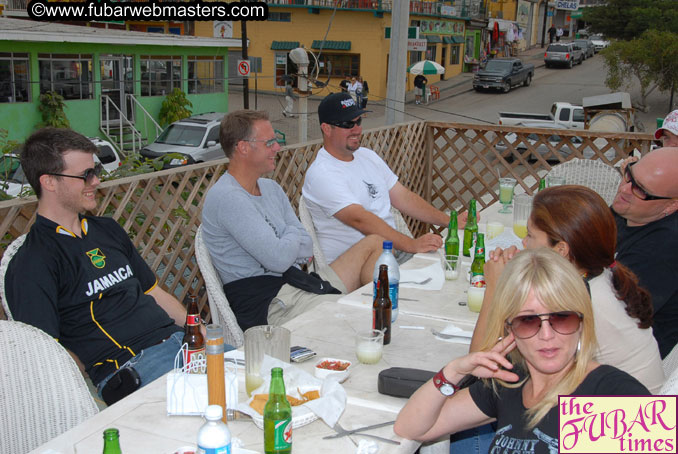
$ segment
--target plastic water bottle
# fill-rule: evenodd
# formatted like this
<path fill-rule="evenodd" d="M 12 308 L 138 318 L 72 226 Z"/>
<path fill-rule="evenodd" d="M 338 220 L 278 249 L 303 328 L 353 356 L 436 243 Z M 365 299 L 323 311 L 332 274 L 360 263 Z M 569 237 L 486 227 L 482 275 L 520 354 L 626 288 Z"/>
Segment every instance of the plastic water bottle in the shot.
<path fill-rule="evenodd" d="M 396 259 L 392 252 L 393 245 L 391 241 L 383 241 L 383 251 L 375 265 L 373 276 L 373 301 L 376 297 L 377 293 L 377 283 L 379 276 L 379 267 L 382 263 L 388 266 L 389 295 L 392 305 L 392 323 L 395 323 L 398 315 L 398 311 L 399 277 L 400 279 L 399 267 Z"/>
<path fill-rule="evenodd" d="M 200 429 L 198 433 L 198 454 L 231 454 L 231 434 L 228 426 L 221 421 L 223 414 L 221 405 L 209 405 L 205 412 L 205 417 L 207 421 Z"/>

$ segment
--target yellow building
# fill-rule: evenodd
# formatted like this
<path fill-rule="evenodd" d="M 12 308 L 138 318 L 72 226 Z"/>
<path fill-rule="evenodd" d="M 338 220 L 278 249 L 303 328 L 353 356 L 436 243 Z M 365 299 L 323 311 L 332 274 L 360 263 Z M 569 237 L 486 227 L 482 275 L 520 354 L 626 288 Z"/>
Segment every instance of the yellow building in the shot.
<path fill-rule="evenodd" d="M 339 83 L 346 75 L 360 76 L 369 84 L 369 97 L 371 101 L 381 101 L 386 95 L 386 86 L 390 45 L 391 12 L 379 3 L 366 0 L 345 0 L 332 19 L 333 9 L 329 7 L 311 6 L 306 2 L 295 0 L 296 5 L 285 5 L 269 3 L 269 20 L 247 22 L 248 57 L 261 57 L 261 70 L 257 75 L 258 90 L 282 90 L 286 86 L 282 76 L 286 74 L 295 75 L 297 71 L 296 65 L 288 58 L 290 50 L 303 46 L 314 54 L 320 64 L 317 79 L 329 83 L 329 91 L 339 91 Z M 436 61 L 446 69 L 445 77 L 450 77 L 462 72 L 464 51 L 465 19 L 452 15 L 458 13 L 455 9 L 438 2 L 419 2 L 411 1 L 409 48 L 421 50 L 408 50 L 408 62 L 413 63 L 426 58 Z M 197 36 L 214 36 L 217 31 L 212 22 L 195 22 L 195 32 Z M 241 22 L 232 22 L 232 35 L 234 39 L 241 37 Z M 312 77 L 315 73 L 315 63 L 312 57 L 308 72 Z M 427 76 L 430 85 L 439 80 L 440 76 Z M 408 88 L 412 89 L 413 75 L 408 77 Z M 229 66 L 233 66 L 235 55 L 229 59 Z"/>

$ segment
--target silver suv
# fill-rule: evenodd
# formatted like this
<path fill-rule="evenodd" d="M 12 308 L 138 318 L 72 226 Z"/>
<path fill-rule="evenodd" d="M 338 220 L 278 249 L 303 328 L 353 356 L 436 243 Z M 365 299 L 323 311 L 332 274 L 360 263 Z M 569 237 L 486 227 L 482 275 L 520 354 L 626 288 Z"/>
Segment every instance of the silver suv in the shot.
<path fill-rule="evenodd" d="M 218 159 L 225 157 L 219 142 L 220 121 L 227 114 L 211 112 L 192 116 L 173 123 L 162 132 L 154 142 L 144 147 L 141 151 L 141 155 L 149 159 L 154 159 L 172 153 L 176 153 L 174 157 L 164 164 L 164 168 L 169 168 Z"/>
<path fill-rule="evenodd" d="M 548 68 L 557 65 L 562 65 L 571 68 L 575 64 L 581 64 L 584 59 L 584 54 L 582 48 L 575 43 L 567 42 L 553 43 L 549 45 L 544 56 L 545 66 Z"/>

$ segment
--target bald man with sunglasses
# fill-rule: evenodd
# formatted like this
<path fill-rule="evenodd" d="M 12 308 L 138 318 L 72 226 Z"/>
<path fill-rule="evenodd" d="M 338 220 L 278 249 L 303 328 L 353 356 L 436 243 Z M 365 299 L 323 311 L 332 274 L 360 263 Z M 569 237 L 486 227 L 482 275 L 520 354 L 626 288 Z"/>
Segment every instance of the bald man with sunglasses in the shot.
<path fill-rule="evenodd" d="M 321 248 L 329 261 L 338 256 L 366 235 L 375 234 L 393 242 L 400 263 L 415 253 L 434 251 L 442 247 L 442 239 L 438 234 L 428 233 L 416 238 L 411 238 L 397 231 L 395 227 L 395 221 L 390 211 L 392 205 L 405 214 L 424 222 L 440 226 L 448 226 L 449 216 L 434 207 L 400 183 L 397 176 L 373 150 L 361 146 L 362 116 L 366 112 L 346 93 L 333 93 L 324 98 L 319 105 L 318 114 L 323 137 L 323 145 L 306 174 L 302 192 L 316 229 Z M 459 220 L 461 227 L 465 225 L 467 214 L 463 213 Z"/>
<path fill-rule="evenodd" d="M 36 326 L 55 338 L 79 360 L 108 405 L 134 390 L 134 386 L 144 386 L 173 368 L 174 359 L 181 345 L 186 314 L 184 306 L 160 287 L 154 274 L 139 254 L 123 228 L 113 218 L 85 215 L 97 209 L 96 190 L 100 183 L 101 167 L 94 164 L 93 156 L 98 150 L 89 139 L 69 129 L 43 128 L 27 138 L 20 156 L 22 168 L 38 199 L 36 219 L 24 242 L 10 262 L 5 277 L 5 286 L 9 307 L 15 320 Z"/>
<path fill-rule="evenodd" d="M 636 162 L 630 163 L 623 168 L 623 177 L 612 206 L 617 226 L 617 251 L 616 260 L 630 268 L 639 278 L 640 285 L 651 293 L 654 310 L 653 334 L 657 340 L 662 358 L 666 357 L 678 341 L 678 149 L 669 147 L 652 151 Z"/>

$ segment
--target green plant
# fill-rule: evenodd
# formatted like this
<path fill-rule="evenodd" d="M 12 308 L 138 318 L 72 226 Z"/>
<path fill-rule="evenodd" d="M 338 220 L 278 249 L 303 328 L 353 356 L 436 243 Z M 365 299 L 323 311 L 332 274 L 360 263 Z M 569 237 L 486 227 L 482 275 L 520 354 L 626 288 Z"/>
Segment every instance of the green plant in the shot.
<path fill-rule="evenodd" d="M 50 91 L 40 95 L 39 102 L 40 100 L 39 110 L 42 116 L 42 126 L 47 126 L 59 128 L 70 128 L 70 123 L 64 111 L 65 105 L 63 97 L 54 91 Z"/>
<path fill-rule="evenodd" d="M 191 102 L 186 98 L 186 94 L 176 87 L 170 94 L 168 94 L 162 104 L 159 114 L 159 121 L 162 126 L 167 125 L 190 116 L 192 112 L 189 108 L 193 107 Z"/>
<path fill-rule="evenodd" d="M 20 145 L 18 142 L 12 140 L 8 140 L 9 133 L 6 129 L 0 128 L 0 200 L 8 200 L 14 198 L 5 192 L 7 185 L 3 182 L 8 180 L 18 166 L 18 160 L 15 158 L 6 155 L 16 153 Z"/>

